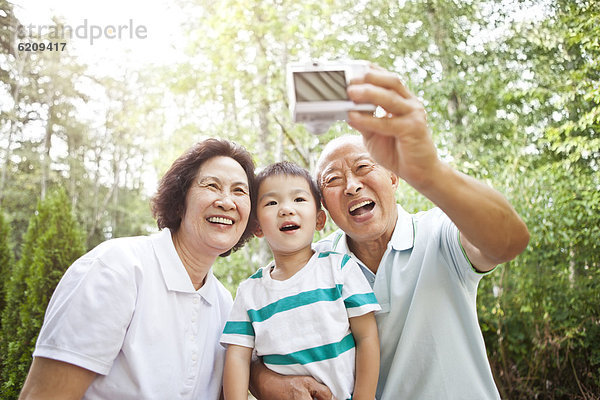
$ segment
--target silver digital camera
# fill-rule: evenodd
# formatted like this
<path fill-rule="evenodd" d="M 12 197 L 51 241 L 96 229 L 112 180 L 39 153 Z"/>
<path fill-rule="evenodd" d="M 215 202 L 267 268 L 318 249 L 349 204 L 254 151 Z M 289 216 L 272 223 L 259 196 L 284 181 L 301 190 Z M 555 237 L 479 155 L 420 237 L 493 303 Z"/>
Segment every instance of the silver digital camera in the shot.
<path fill-rule="evenodd" d="M 348 61 L 318 61 L 291 63 L 287 65 L 287 85 L 291 114 L 294 122 L 304 123 L 313 134 L 320 134 L 325 132 L 333 122 L 340 120 L 346 120 L 348 111 L 354 110 L 374 112 L 376 107 L 370 104 L 356 104 L 348 98 L 346 88 L 351 79 L 363 77 L 369 68 L 369 62 L 361 60 L 350 60 Z"/>

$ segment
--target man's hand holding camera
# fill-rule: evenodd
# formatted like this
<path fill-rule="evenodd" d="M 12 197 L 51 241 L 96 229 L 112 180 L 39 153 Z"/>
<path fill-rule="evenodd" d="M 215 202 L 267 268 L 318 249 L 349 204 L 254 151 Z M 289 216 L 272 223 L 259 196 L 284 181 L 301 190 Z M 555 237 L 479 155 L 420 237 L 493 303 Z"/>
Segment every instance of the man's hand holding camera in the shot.
<path fill-rule="evenodd" d="M 352 111 L 348 112 L 348 124 L 362 133 L 366 147 L 377 162 L 396 174 L 418 190 L 426 186 L 435 176 L 441 166 L 427 123 L 426 113 L 422 104 L 403 84 L 397 74 L 392 73 L 378 67 L 373 66 L 364 77 L 353 80 L 348 88 L 349 98 L 356 103 L 376 104 L 385 110 L 384 116 L 376 116 L 371 113 Z"/>

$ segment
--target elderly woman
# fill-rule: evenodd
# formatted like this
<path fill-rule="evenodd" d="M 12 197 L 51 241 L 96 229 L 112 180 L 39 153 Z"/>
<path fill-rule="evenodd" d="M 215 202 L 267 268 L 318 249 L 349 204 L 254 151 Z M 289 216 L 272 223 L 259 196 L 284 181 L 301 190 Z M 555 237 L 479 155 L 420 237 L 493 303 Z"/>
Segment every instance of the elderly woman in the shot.
<path fill-rule="evenodd" d="M 219 399 L 225 351 L 219 344 L 219 338 L 232 304 L 232 297 L 213 274 L 211 268 L 217 257 L 228 255 L 231 250 L 242 246 L 252 233 L 248 223 L 251 208 L 250 197 L 254 176 L 254 165 L 250 154 L 238 145 L 224 140 L 209 139 L 199 143 L 177 159 L 162 179 L 152 203 L 152 210 L 161 231 L 151 236 L 123 238 L 107 241 L 80 258 L 67 270 L 51 299 L 35 349 L 33 362 L 21 394 L 21 399 Z"/>

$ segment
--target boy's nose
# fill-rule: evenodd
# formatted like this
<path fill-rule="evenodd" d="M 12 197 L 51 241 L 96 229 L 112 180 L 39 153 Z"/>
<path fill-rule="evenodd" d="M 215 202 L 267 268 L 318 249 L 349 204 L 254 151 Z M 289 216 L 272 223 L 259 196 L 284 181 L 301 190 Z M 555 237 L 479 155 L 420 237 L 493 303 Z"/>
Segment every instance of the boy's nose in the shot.
<path fill-rule="evenodd" d="M 287 215 L 291 215 L 295 212 L 293 208 L 288 206 L 283 205 L 279 210 L 279 215 L 283 216 Z"/>

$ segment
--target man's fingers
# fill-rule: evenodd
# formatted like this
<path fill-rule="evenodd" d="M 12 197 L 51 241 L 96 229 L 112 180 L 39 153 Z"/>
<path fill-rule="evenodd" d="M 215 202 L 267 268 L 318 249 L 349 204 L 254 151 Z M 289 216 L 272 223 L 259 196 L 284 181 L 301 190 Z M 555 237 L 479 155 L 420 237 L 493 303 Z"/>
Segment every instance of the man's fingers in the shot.
<path fill-rule="evenodd" d="M 409 129 L 414 125 L 414 121 L 406 119 L 396 118 L 378 118 L 363 112 L 352 111 L 348 113 L 348 124 L 353 128 L 361 132 L 375 132 L 382 135 L 389 136 L 397 136 L 398 132 L 403 132 Z"/>
<path fill-rule="evenodd" d="M 332 394 L 330 390 L 325 385 L 316 383 L 320 386 L 319 387 L 312 390 L 311 393 L 312 398 L 318 400 L 332 400 Z"/>
<path fill-rule="evenodd" d="M 363 84 L 370 84 L 391 90 L 399 94 L 405 98 L 410 98 L 415 96 L 408 90 L 397 73 L 391 72 L 371 63 L 370 68 L 363 77 L 353 79 L 350 81 L 350 85 Z"/>
<path fill-rule="evenodd" d="M 351 100 L 358 104 L 361 103 L 374 104 L 380 106 L 390 113 L 398 115 L 402 115 L 411 111 L 413 107 L 412 99 L 409 99 L 398 95 L 398 93 L 391 89 L 373 85 L 365 82 L 364 84 L 352 85 L 347 90 L 349 96 Z"/>
<path fill-rule="evenodd" d="M 313 377 L 305 376 L 294 376 L 290 382 L 290 388 L 293 395 L 285 398 L 303 400 L 311 400 L 315 399 L 320 400 L 332 400 L 332 394 L 327 386 L 316 381 Z"/>
<path fill-rule="evenodd" d="M 372 70 L 368 71 L 364 78 L 365 83 L 369 83 L 378 86 L 384 87 L 394 91 L 401 95 L 402 97 L 407 98 L 413 97 L 413 94 L 406 88 L 399 75 L 395 73 L 385 70 Z"/>

